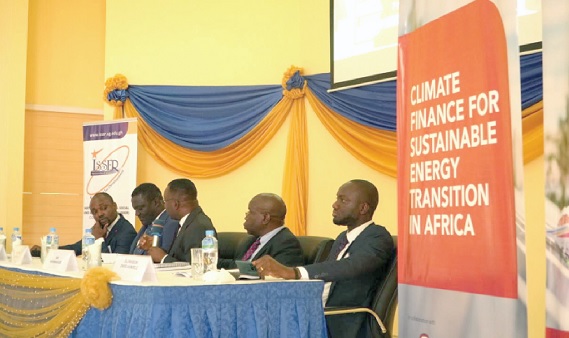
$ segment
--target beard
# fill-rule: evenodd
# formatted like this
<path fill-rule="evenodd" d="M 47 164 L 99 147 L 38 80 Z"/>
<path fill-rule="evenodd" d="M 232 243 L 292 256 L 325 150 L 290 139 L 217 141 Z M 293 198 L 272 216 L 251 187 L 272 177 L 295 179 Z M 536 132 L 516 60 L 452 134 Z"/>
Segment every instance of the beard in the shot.
<path fill-rule="evenodd" d="M 347 226 L 348 225 L 354 224 L 357 220 L 354 216 L 350 215 L 348 215 L 343 217 L 337 216 L 333 218 L 333 223 L 337 225 Z"/>

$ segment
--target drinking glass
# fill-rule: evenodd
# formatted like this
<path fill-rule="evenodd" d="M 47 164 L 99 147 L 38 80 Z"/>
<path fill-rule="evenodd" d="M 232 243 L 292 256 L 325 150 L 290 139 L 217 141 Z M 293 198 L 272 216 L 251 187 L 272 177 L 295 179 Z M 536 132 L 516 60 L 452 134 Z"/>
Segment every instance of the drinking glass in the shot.
<path fill-rule="evenodd" d="M 192 247 L 191 252 L 192 278 L 195 280 L 201 280 L 204 273 L 204 269 L 203 252 L 201 248 L 193 248 Z"/>

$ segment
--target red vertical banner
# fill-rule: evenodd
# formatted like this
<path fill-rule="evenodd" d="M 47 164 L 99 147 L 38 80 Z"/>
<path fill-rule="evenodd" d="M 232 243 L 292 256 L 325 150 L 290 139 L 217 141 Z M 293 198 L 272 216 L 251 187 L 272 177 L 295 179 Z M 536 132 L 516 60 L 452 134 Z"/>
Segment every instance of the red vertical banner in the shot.
<path fill-rule="evenodd" d="M 474 293 L 517 298 L 517 280 L 511 132 L 507 53 L 502 21 L 495 5 L 488 1 L 476 1 L 409 34 L 400 38 L 398 93 L 399 191 L 402 192 L 399 214 L 400 233 L 405 235 L 400 249 L 407 254 L 400 258 L 400 281 L 404 283 Z M 481 14 L 486 18 L 483 26 L 473 24 Z"/>
<path fill-rule="evenodd" d="M 480 336 L 521 337 L 525 335 L 525 314 L 519 321 L 516 311 L 518 305 L 518 249 L 516 241 L 516 198 L 514 176 L 512 114 L 508 44 L 503 19 L 495 3 L 485 0 L 477 0 L 430 21 L 399 38 L 397 91 L 399 267 L 400 299 L 400 335 L 407 337 L 421 336 L 476 337 Z M 409 16 L 420 16 L 413 1 Z"/>

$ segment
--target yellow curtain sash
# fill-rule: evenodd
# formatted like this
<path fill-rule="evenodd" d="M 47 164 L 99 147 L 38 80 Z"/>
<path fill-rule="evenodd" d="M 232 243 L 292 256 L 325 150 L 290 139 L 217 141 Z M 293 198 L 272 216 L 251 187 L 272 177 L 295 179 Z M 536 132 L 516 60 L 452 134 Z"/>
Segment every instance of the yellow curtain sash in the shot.
<path fill-rule="evenodd" d="M 0 336 L 15 337 L 66 337 L 72 332 L 91 306 L 101 309 L 107 308 L 112 303 L 112 296 L 108 282 L 116 277 L 116 273 L 104 268 L 95 268 L 88 271 L 82 279 L 39 275 L 12 271 L 0 268 Z"/>

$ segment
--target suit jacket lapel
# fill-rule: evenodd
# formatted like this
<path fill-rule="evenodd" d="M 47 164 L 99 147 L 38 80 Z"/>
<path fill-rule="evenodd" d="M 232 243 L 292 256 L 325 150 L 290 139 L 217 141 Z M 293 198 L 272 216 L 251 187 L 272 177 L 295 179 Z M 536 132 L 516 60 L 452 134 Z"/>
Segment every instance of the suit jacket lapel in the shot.
<path fill-rule="evenodd" d="M 180 231 L 180 233 L 181 233 L 186 230 L 189 226 L 195 219 L 200 212 L 202 211 L 201 207 L 197 207 L 191 212 L 185 221 Z"/>

